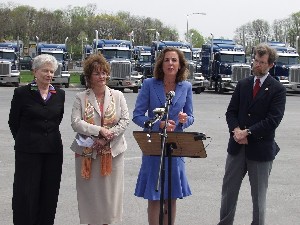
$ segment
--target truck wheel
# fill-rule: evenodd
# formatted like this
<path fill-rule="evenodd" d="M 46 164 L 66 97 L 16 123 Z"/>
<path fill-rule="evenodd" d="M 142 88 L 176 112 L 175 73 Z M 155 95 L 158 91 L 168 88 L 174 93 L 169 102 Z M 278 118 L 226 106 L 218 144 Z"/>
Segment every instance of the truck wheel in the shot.
<path fill-rule="evenodd" d="M 202 88 L 201 87 L 197 87 L 195 90 L 195 94 L 200 94 L 202 90 Z"/>
<path fill-rule="evenodd" d="M 14 82 L 16 83 L 13 83 L 14 87 L 19 87 L 19 83 L 18 82 Z"/>
<path fill-rule="evenodd" d="M 133 93 L 138 93 L 139 88 L 140 87 L 137 86 L 133 87 Z"/>
<path fill-rule="evenodd" d="M 69 88 L 69 83 L 65 83 L 65 88 Z"/>

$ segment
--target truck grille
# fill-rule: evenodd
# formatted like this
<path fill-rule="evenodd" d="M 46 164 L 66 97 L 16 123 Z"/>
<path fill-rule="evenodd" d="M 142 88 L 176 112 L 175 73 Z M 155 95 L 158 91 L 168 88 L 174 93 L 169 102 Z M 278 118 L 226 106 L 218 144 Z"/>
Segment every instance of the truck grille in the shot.
<path fill-rule="evenodd" d="M 289 82 L 294 83 L 300 83 L 300 66 L 292 66 L 294 67 L 290 67 L 289 72 Z"/>
<path fill-rule="evenodd" d="M 58 64 L 58 67 L 54 74 L 54 77 L 60 77 L 62 72 L 61 73 L 62 69 L 62 64 Z"/>
<path fill-rule="evenodd" d="M 151 66 L 145 66 L 143 71 L 143 75 L 147 76 L 152 75 L 151 70 Z"/>
<path fill-rule="evenodd" d="M 251 75 L 251 70 L 250 65 L 232 65 L 232 81 L 237 82 L 242 79 L 247 77 Z"/>
<path fill-rule="evenodd" d="M 124 79 L 130 76 L 131 72 L 131 63 L 129 62 L 124 62 L 114 61 L 110 63 L 111 69 L 111 79 Z"/>
<path fill-rule="evenodd" d="M 7 75 L 11 74 L 11 63 L 9 62 L 0 62 L 0 75 Z"/>
<path fill-rule="evenodd" d="M 189 75 L 188 78 L 190 79 L 194 79 L 195 68 L 195 64 L 191 63 L 189 63 L 188 67 L 189 71 Z"/>

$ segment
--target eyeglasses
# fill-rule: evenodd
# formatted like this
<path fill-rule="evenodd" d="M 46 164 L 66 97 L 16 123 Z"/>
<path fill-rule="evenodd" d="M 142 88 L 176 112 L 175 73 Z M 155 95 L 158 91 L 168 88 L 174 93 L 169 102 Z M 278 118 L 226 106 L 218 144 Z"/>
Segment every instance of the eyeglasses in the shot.
<path fill-rule="evenodd" d="M 254 59 L 254 63 L 257 65 L 263 66 L 264 65 L 268 65 L 268 62 L 258 61 L 260 60 Z"/>
<path fill-rule="evenodd" d="M 102 76 L 103 77 L 107 76 L 107 72 L 102 71 L 100 72 L 93 72 L 92 75 L 97 76 Z"/>

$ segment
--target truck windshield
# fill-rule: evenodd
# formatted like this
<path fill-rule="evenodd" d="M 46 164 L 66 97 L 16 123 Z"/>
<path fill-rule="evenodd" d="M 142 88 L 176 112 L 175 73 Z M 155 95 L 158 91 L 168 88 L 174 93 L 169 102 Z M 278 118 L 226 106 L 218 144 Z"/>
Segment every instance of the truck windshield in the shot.
<path fill-rule="evenodd" d="M 102 53 L 106 59 L 121 58 L 130 59 L 131 56 L 130 51 L 126 50 L 102 50 Z"/>
<path fill-rule="evenodd" d="M 50 52 L 52 53 L 44 52 L 42 53 L 44 54 L 48 54 L 54 56 L 58 62 L 62 62 L 64 60 L 63 55 L 63 53 L 56 53 Z"/>
<path fill-rule="evenodd" d="M 13 60 L 15 59 L 15 53 L 13 52 L 0 52 L 0 59 L 4 59 Z"/>
<path fill-rule="evenodd" d="M 276 63 L 278 65 L 293 65 L 298 64 L 298 60 L 296 56 L 279 56 Z"/>
<path fill-rule="evenodd" d="M 192 56 L 191 52 L 184 52 L 185 59 L 188 60 L 192 60 Z"/>
<path fill-rule="evenodd" d="M 140 62 L 151 62 L 151 55 L 141 55 L 139 59 Z"/>
<path fill-rule="evenodd" d="M 221 54 L 221 62 L 230 63 L 245 63 L 245 55 L 237 54 L 238 55 L 230 54 Z"/>

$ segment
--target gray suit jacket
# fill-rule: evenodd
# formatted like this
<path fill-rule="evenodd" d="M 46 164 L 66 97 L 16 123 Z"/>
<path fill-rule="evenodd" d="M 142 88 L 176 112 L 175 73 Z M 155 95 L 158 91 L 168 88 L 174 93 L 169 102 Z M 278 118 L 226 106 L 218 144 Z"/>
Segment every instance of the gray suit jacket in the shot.
<path fill-rule="evenodd" d="M 88 89 L 84 91 L 77 94 L 73 105 L 71 119 L 71 125 L 73 129 L 76 133 L 88 136 L 98 136 L 100 130 L 101 124 L 101 113 L 94 93 L 92 89 Z M 123 152 L 127 149 L 127 144 L 124 135 L 124 133 L 129 123 L 129 114 L 128 109 L 125 98 L 122 92 L 106 87 L 105 93 L 104 106 L 104 112 L 110 104 L 111 98 L 114 98 L 116 110 L 116 118 L 117 122 L 110 130 L 114 132 L 115 136 L 113 140 L 109 143 L 112 150 L 112 156 L 114 157 Z M 86 96 L 89 101 L 94 107 L 94 116 L 95 124 L 90 124 L 83 120 L 85 106 Z M 71 150 L 81 155 L 84 147 L 78 145 L 75 138 L 71 146 Z"/>

